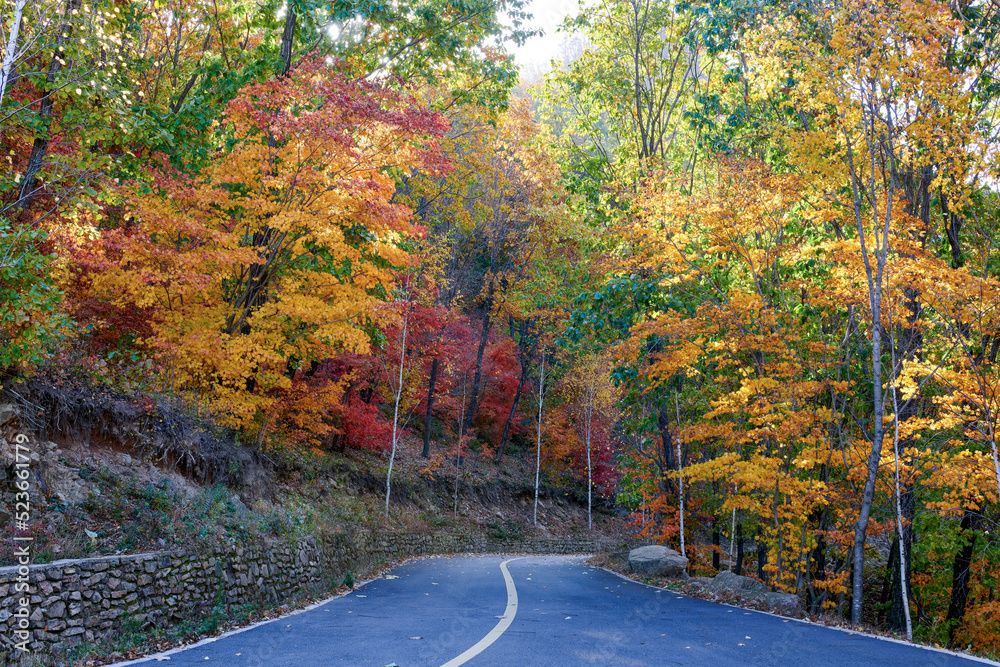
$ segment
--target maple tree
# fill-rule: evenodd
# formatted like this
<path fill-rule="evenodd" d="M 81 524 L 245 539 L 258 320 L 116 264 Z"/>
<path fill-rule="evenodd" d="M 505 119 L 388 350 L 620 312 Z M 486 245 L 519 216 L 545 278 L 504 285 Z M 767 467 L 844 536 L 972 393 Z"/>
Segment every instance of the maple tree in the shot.
<path fill-rule="evenodd" d="M 339 350 L 367 351 L 368 339 L 364 329 L 380 296 L 392 288 L 390 268 L 408 261 L 401 242 L 416 232 L 406 209 L 391 202 L 394 185 L 390 171 L 418 164 L 441 170 L 432 140 L 446 128 L 440 116 L 412 107 L 405 97 L 373 84 L 355 81 L 320 59 L 300 66 L 288 78 L 250 86 L 228 105 L 226 118 L 235 146 L 219 156 L 202 177 L 185 176 L 164 163 L 149 189 L 142 182 L 132 186 L 130 201 L 135 222 L 124 240 L 118 269 L 100 282 L 104 288 L 120 295 L 118 300 L 142 307 L 154 305 L 162 315 L 150 344 L 170 360 L 172 382 L 176 387 L 194 386 L 206 391 L 234 424 L 246 424 L 290 387 L 290 378 L 299 366 L 331 357 Z"/>

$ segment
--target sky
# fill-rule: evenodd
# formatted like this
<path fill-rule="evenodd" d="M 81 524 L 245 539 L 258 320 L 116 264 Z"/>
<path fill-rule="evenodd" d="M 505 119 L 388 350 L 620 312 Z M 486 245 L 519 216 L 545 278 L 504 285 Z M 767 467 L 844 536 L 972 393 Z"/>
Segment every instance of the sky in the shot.
<path fill-rule="evenodd" d="M 549 70 L 548 62 L 559 54 L 559 47 L 566 35 L 555 32 L 558 26 L 566 16 L 577 13 L 579 0 L 530 0 L 528 9 L 534 16 L 533 25 L 545 31 L 542 37 L 534 37 L 521 47 L 510 46 L 522 71 L 522 76 L 531 78 Z"/>

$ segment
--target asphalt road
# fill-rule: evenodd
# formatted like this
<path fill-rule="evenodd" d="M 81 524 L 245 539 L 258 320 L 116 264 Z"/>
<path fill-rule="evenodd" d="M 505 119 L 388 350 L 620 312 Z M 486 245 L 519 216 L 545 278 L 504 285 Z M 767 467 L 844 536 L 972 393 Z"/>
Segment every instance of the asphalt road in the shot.
<path fill-rule="evenodd" d="M 555 556 L 514 558 L 465 556 L 428 558 L 399 566 L 386 576 L 360 586 L 356 591 L 308 610 L 190 648 L 128 664 L 215 665 L 238 667 L 307 667 L 333 665 L 469 667 L 606 665 L 616 667 L 685 665 L 715 667 L 754 665 L 808 665 L 812 667 L 874 665 L 950 667 L 996 664 L 836 630 L 687 597 L 628 581 L 605 571 L 583 565 L 583 557 Z"/>

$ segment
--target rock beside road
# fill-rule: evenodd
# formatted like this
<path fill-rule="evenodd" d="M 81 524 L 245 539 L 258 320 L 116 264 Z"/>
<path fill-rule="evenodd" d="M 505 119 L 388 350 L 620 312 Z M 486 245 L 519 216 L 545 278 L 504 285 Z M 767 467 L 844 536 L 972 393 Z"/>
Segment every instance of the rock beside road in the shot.
<path fill-rule="evenodd" d="M 713 578 L 699 577 L 692 579 L 690 583 L 695 587 L 709 592 L 717 596 L 728 594 L 745 603 L 752 603 L 773 613 L 794 617 L 802 617 L 804 613 L 801 600 L 797 595 L 777 592 L 770 592 L 765 584 L 749 577 L 737 575 L 729 571 L 723 571 Z"/>
<path fill-rule="evenodd" d="M 666 577 L 676 577 L 685 575 L 688 559 L 672 549 L 657 545 L 651 545 L 630 550 L 628 557 L 628 562 L 632 571 L 639 574 Z"/>

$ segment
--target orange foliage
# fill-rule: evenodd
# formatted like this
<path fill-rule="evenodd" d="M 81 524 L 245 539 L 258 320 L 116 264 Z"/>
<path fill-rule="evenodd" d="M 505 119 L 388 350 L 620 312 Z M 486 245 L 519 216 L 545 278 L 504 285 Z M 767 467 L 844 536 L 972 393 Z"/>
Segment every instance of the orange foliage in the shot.
<path fill-rule="evenodd" d="M 133 222 L 125 236 L 119 264 L 102 279 L 100 286 L 120 304 L 155 309 L 159 316 L 148 344 L 158 350 L 172 388 L 194 387 L 205 394 L 229 424 L 244 425 L 285 397 L 300 405 L 299 415 L 314 415 L 297 426 L 315 424 L 322 433 L 322 408 L 339 395 L 335 385 L 310 395 L 289 396 L 296 367 L 333 356 L 340 350 L 367 350 L 368 338 L 362 327 L 375 315 L 376 304 L 393 286 L 392 268 L 409 262 L 403 243 L 416 232 L 408 209 L 393 202 L 395 171 L 419 166 L 430 171 L 444 169 L 433 140 L 446 129 L 442 117 L 415 107 L 412 98 L 354 79 L 316 59 L 299 67 L 289 77 L 247 87 L 227 108 L 224 124 L 235 145 L 228 153 L 218 153 L 202 175 L 179 174 L 161 159 L 149 185 L 134 182 L 127 191 Z"/>

